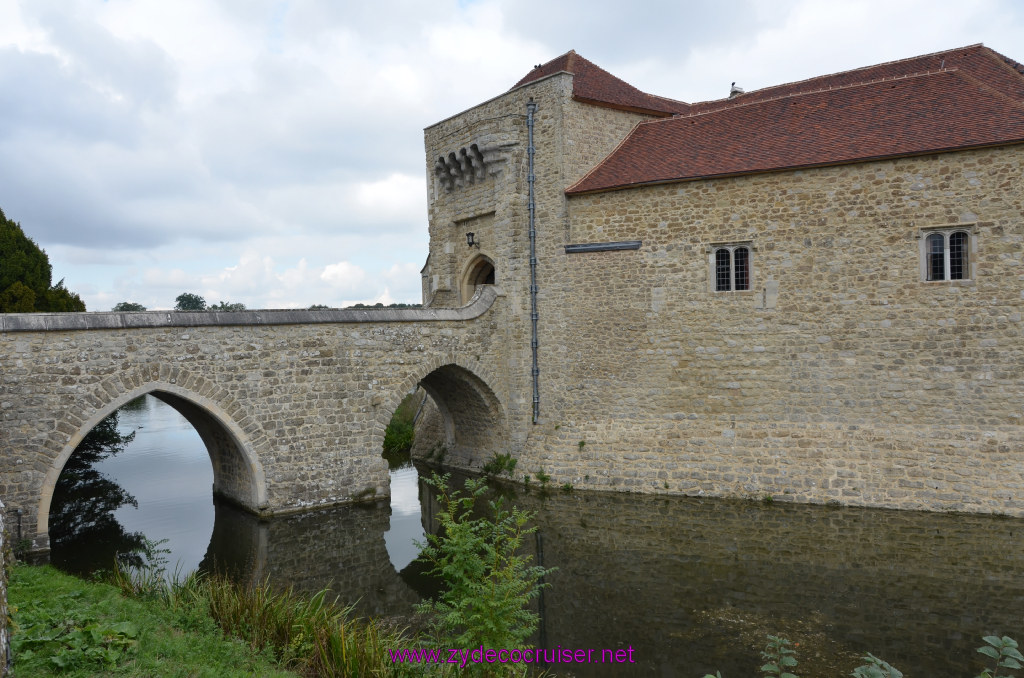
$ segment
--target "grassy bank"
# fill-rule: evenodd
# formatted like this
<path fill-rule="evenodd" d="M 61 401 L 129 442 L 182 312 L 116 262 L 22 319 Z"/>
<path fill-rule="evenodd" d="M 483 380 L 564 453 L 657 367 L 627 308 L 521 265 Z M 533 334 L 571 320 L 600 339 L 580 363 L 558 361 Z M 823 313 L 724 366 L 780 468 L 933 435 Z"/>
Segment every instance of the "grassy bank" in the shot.
<path fill-rule="evenodd" d="M 516 508 L 505 510 L 500 499 L 489 502 L 490 517 L 477 517 L 473 505 L 487 490 L 485 482 L 468 480 L 463 492 L 447 490 L 448 478 L 435 476 L 428 481 L 439 489 L 441 535 L 431 535 L 422 555 L 446 581 L 448 589 L 435 600 L 416 606 L 426 631 L 416 636 L 381 619 L 359 619 L 325 590 L 312 596 L 274 590 L 268 585 L 239 585 L 225 578 L 197 574 L 167 583 L 160 543 L 147 543 L 144 566 L 124 568 L 117 563 L 109 583 L 81 580 L 50 567 L 16 566 L 9 581 L 9 601 L 13 619 L 12 647 L 17 677 L 43 675 L 190 676 L 267 676 L 396 677 L 427 675 L 445 677 L 472 675 L 526 678 L 537 668 L 519 662 L 492 664 L 493 657 L 482 656 L 465 667 L 450 663 L 451 653 L 430 653 L 430 660 L 418 653 L 421 648 L 465 648 L 467 657 L 471 648 L 522 648 L 537 628 L 538 616 L 528 605 L 539 590 L 538 580 L 550 570 L 529 565 L 529 558 L 517 554 L 523 538 L 534 530 L 525 526 L 533 516 Z"/>
<path fill-rule="evenodd" d="M 114 585 L 85 581 L 50 568 L 18 565 L 13 568 L 9 584 L 9 602 L 15 627 L 13 632 L 14 674 L 20 678 L 55 675 L 93 676 L 101 673 L 116 676 L 296 676 L 300 674 L 284 670 L 270 653 L 256 651 L 241 640 L 226 638 L 212 618 L 198 606 L 170 606 L 157 598 L 139 599 L 125 597 Z"/>
<path fill-rule="evenodd" d="M 380 620 L 352 619 L 351 610 L 330 600 L 326 591 L 312 596 L 272 591 L 269 586 L 240 586 L 221 578 L 191 577 L 169 586 L 148 570 L 114 574 L 113 583 L 80 580 L 48 566 L 38 567 L 18 564 L 13 570 L 9 585 L 9 598 L 14 626 L 12 641 L 15 675 L 19 678 L 38 676 L 266 676 L 397 677 L 430 675 L 446 678 L 465 674 L 453 665 L 394 664 L 387 651 L 429 644 L 428 639 L 412 637 Z M 521 671 L 500 670 L 486 675 L 523 675 Z"/>

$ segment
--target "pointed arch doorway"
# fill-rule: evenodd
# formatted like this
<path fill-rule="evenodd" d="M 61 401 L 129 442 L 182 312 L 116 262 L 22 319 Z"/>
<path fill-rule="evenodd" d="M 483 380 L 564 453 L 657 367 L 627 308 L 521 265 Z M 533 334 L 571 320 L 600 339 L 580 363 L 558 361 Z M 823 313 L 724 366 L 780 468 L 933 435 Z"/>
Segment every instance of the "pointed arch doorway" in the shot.
<path fill-rule="evenodd" d="M 485 255 L 480 254 L 470 261 L 462 278 L 461 288 L 461 305 L 467 305 L 478 289 L 481 285 L 493 285 L 496 281 L 495 267 L 493 261 Z"/>

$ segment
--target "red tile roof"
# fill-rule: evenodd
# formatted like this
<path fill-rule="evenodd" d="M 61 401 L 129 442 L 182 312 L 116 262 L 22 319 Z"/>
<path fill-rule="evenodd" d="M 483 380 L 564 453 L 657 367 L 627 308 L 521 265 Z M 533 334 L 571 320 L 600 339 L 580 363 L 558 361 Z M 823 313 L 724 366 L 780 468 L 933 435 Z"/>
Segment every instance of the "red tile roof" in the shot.
<path fill-rule="evenodd" d="M 536 67 L 518 82 L 512 89 L 560 72 L 573 73 L 573 99 L 600 106 L 645 113 L 662 117 L 686 111 L 690 108 L 686 103 L 652 95 L 643 92 L 622 80 L 612 75 L 571 50 L 565 54 L 545 64 Z"/>
<path fill-rule="evenodd" d="M 603 191 L 638 185 L 849 163 L 875 159 L 1024 142 L 1024 66 L 978 44 L 971 47 L 904 60 L 760 90 L 725 100 L 693 104 L 690 114 L 640 123 L 618 148 L 567 191 L 567 195 Z"/>

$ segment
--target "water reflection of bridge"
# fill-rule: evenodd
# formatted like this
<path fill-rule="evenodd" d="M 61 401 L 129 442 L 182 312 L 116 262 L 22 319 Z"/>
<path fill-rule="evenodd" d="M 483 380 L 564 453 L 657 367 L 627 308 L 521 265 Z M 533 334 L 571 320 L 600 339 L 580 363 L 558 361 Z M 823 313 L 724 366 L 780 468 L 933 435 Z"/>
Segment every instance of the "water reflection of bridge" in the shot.
<path fill-rule="evenodd" d="M 388 502 L 381 502 L 340 507 L 264 520 L 223 502 L 217 502 L 215 525 L 207 555 L 200 567 L 205 570 L 227 570 L 234 575 L 253 581 L 266 581 L 312 593 L 327 587 L 345 603 L 357 603 L 359 614 L 391 616 L 408 616 L 424 588 L 423 568 L 414 562 L 399 572 L 394 569 L 383 537 L 389 527 L 390 513 Z"/>

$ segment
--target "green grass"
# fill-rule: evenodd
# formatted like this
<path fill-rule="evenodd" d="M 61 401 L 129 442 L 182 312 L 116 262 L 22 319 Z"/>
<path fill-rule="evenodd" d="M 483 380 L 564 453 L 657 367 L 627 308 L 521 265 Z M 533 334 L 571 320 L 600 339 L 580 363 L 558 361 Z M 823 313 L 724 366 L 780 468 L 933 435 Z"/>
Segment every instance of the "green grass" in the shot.
<path fill-rule="evenodd" d="M 284 670 L 265 652 L 258 652 L 242 641 L 225 637 L 212 618 L 201 607 L 184 605 L 173 607 L 158 599 L 134 599 L 123 596 L 117 588 L 109 584 L 85 581 L 50 568 L 15 565 L 9 583 L 9 599 L 14 625 L 12 639 L 14 674 L 20 678 L 36 676 L 166 676 L 170 677 L 271 676 L 296 676 L 300 674 Z"/>

